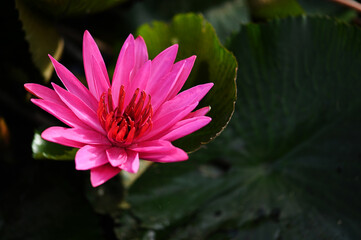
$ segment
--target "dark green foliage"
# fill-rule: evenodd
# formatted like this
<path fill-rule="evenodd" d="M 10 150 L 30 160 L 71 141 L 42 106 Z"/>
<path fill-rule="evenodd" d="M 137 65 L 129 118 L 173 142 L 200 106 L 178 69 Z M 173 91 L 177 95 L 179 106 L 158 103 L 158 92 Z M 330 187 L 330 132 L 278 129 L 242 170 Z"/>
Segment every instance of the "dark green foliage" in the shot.
<path fill-rule="evenodd" d="M 361 83 L 358 65 L 361 54 L 361 33 L 357 28 L 338 23 L 330 19 L 301 17 L 275 21 L 267 24 L 244 26 L 239 34 L 235 35 L 229 46 L 239 61 L 238 84 L 238 100 L 235 115 L 226 132 L 206 148 L 194 154 L 188 162 L 153 166 L 136 182 L 130 190 L 128 199 L 136 216 L 141 219 L 141 226 L 158 231 L 166 236 L 162 239 L 357 239 L 361 233 L 357 223 L 361 220 L 359 202 L 361 198 L 360 188 L 361 102 L 359 95 Z"/>

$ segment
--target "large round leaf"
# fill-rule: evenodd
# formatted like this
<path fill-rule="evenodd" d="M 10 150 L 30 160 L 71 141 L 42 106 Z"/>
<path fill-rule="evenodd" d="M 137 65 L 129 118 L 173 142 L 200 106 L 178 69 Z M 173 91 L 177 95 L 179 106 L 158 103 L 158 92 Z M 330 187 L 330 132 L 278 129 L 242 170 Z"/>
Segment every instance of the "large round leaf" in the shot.
<path fill-rule="evenodd" d="M 237 63 L 233 55 L 221 45 L 212 27 L 201 15 L 189 14 L 177 15 L 169 25 L 163 22 L 155 22 L 151 25 L 143 25 L 138 30 L 138 34 L 142 36 L 147 44 L 150 58 L 153 58 L 164 49 L 173 44 L 178 43 L 179 47 L 178 60 L 196 55 L 197 59 L 190 76 L 183 89 L 187 89 L 198 84 L 213 82 L 215 85 L 202 101 L 199 106 L 211 106 L 211 110 L 208 115 L 212 117 L 212 122 L 202 129 L 176 142 L 177 145 L 188 151 L 196 150 L 202 143 L 208 142 L 221 132 L 228 122 L 234 110 L 234 106 L 236 97 L 236 87 L 235 82 Z"/>
<path fill-rule="evenodd" d="M 144 228 L 149 229 L 160 239 L 357 239 L 361 238 L 361 230 L 359 226 L 361 219 L 361 187 L 360 183 L 361 129 L 361 32 L 358 28 L 339 23 L 330 19 L 301 17 L 274 21 L 266 24 L 244 26 L 229 44 L 239 61 L 238 84 L 238 102 L 232 122 L 225 132 L 205 149 L 193 154 L 189 162 L 153 166 L 130 187 L 128 200 L 136 217 Z"/>

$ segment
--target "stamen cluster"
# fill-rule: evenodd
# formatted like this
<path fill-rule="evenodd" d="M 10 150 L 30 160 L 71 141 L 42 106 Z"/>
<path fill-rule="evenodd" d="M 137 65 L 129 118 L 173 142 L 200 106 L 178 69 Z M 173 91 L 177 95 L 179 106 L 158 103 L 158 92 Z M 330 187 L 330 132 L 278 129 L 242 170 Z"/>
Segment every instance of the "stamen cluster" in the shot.
<path fill-rule="evenodd" d="M 153 112 L 151 102 L 151 97 L 144 92 L 145 91 L 140 92 L 139 88 L 136 89 L 128 105 L 124 108 L 125 92 L 123 84 L 120 89 L 118 106 L 114 108 L 113 103 L 112 96 L 110 88 L 101 95 L 97 112 L 99 120 L 103 128 L 107 133 L 108 139 L 114 144 L 120 146 L 127 146 L 134 142 L 138 138 L 142 136 L 152 128 L 152 116 Z"/>

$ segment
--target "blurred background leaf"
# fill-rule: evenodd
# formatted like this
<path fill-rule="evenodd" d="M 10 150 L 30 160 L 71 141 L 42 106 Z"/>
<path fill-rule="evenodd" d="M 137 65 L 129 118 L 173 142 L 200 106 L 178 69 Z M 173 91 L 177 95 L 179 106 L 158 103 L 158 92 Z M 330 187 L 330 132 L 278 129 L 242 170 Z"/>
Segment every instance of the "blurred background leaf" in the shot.
<path fill-rule="evenodd" d="M 181 13 L 186 13 L 191 12 L 200 13 L 204 15 L 206 19 L 210 22 L 215 29 L 220 40 L 224 43 L 231 33 L 238 31 L 241 23 L 247 23 L 250 21 L 249 8 L 246 0 L 207 0 L 190 1 L 176 0 L 172 1 L 162 0 L 143 0 L 135 3 L 124 15 L 126 19 L 133 28 L 129 30 L 132 31 L 141 25 L 155 20 L 168 21 L 172 19 L 174 15 Z"/>
<path fill-rule="evenodd" d="M 32 60 L 37 68 L 41 73 L 45 80 L 48 81 L 50 78 L 53 71 L 53 67 L 50 61 L 49 62 L 48 54 L 52 55 L 55 59 L 59 59 L 62 53 L 64 46 L 64 42 L 63 40 L 51 22 L 30 9 L 22 0 L 16 0 L 16 7 L 19 13 L 19 17 L 22 23 L 22 27 L 25 33 L 25 37 L 29 44 L 30 49 L 29 50 L 32 56 Z"/>
<path fill-rule="evenodd" d="M 40 1 L 22 0 L 43 12 L 44 14 L 52 16 L 61 17 L 81 15 L 90 14 L 106 10 L 113 7 L 118 4 L 127 1 L 125 0 L 105 0 L 101 1 L 93 0 L 38 0 Z"/>
<path fill-rule="evenodd" d="M 251 16 L 255 19 L 269 19 L 277 17 L 297 16 L 298 15 L 304 14 L 304 11 L 296 0 L 266 0 L 268 1 L 260 0 L 248 0 L 248 2 L 251 12 Z"/>
<path fill-rule="evenodd" d="M 249 9 L 248 4 L 247 6 L 246 0 L 235 0 L 231 1 L 226 1 L 216 6 L 210 8 L 203 11 L 202 12 L 204 16 L 210 23 L 214 28 L 216 32 L 218 37 L 222 43 L 225 43 L 231 34 L 238 31 L 241 23 L 244 24 L 250 22 Z"/>

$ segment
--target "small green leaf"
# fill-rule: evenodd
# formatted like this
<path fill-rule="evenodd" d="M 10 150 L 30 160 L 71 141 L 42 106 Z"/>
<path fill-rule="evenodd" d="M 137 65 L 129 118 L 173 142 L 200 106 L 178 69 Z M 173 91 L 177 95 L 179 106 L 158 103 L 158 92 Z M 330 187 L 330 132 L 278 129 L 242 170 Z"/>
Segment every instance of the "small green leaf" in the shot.
<path fill-rule="evenodd" d="M 199 84 L 211 82 L 215 84 L 211 90 L 201 102 L 199 107 L 212 106 L 208 116 L 212 117 L 212 122 L 202 129 L 175 142 L 177 146 L 181 147 L 187 151 L 192 151 L 200 147 L 201 144 L 206 143 L 215 138 L 226 126 L 232 115 L 236 98 L 236 86 L 235 82 L 237 63 L 233 55 L 221 45 L 212 27 L 201 15 L 189 14 L 182 14 L 174 17 L 173 21 L 169 24 L 162 22 L 155 22 L 151 25 L 144 25 L 139 28 L 137 33 L 143 37 L 147 44 L 150 58 L 154 58 L 159 53 L 166 48 L 173 44 L 178 43 L 179 47 L 178 60 L 196 55 L 197 59 L 191 74 L 183 88 L 186 89 Z"/>
<path fill-rule="evenodd" d="M 74 160 L 76 152 L 79 149 L 68 147 L 54 143 L 43 140 L 39 132 L 35 132 L 34 138 L 32 144 L 33 157 L 36 159 L 41 159 L 62 160 Z"/>

